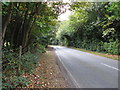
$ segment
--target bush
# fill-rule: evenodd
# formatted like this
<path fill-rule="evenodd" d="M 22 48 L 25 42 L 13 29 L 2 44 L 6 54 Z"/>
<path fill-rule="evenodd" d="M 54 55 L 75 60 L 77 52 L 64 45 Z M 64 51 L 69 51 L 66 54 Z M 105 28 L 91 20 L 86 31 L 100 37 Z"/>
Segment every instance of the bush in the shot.
<path fill-rule="evenodd" d="M 35 43 L 31 45 L 30 46 L 29 52 L 30 51 L 32 53 L 37 53 L 35 52 L 42 53 L 46 51 L 45 49 L 45 45 L 39 44 L 40 43 Z"/>
<path fill-rule="evenodd" d="M 111 54 L 120 55 L 120 51 L 119 51 L 118 47 L 120 47 L 120 43 L 117 41 L 113 41 L 115 42 L 104 43 L 104 48 L 106 51 L 107 52 Z"/>
<path fill-rule="evenodd" d="M 112 54 L 116 55 L 120 55 L 120 52 L 118 48 L 120 47 L 120 43 L 118 41 L 108 42 L 110 43 L 105 42 L 93 41 L 84 41 L 86 40 L 79 42 L 75 45 L 75 47 L 80 48 L 82 48 L 88 50 L 95 51 L 99 52 Z"/>
<path fill-rule="evenodd" d="M 3 49 L 3 73 L 2 79 L 3 83 L 3 87 L 13 88 L 18 87 L 24 87 L 29 83 L 27 79 L 23 77 L 22 76 L 23 73 L 32 73 L 34 69 L 35 68 L 38 61 L 38 59 L 40 55 L 41 51 L 42 52 L 40 48 L 38 50 L 38 47 L 35 53 L 33 53 L 29 51 L 25 53 L 19 57 L 19 54 L 16 52 L 11 51 L 13 50 L 7 49 Z"/>
<path fill-rule="evenodd" d="M 9 77 L 6 77 L 2 76 L 4 77 L 2 85 L 2 88 L 12 88 L 21 87 L 22 88 L 28 85 L 29 83 L 29 81 L 25 78 L 21 76 L 12 76 L 8 78 Z M 6 81 L 7 81 L 7 82 L 6 83 Z"/>
<path fill-rule="evenodd" d="M 22 54 L 21 61 L 19 63 L 21 67 L 21 71 L 23 71 L 25 73 L 32 73 L 32 69 L 33 71 L 38 61 L 38 57 L 40 57 L 36 54 L 38 53 L 33 54 L 29 52 L 27 53 L 23 55 Z"/>

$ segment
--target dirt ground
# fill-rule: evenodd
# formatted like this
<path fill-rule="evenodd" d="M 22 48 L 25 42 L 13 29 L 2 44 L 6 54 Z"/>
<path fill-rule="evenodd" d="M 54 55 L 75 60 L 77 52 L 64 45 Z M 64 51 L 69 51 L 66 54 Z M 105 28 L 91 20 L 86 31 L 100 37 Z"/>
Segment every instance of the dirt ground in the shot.
<path fill-rule="evenodd" d="M 27 88 L 69 88 L 69 84 L 68 83 L 64 77 L 63 74 L 60 69 L 56 62 L 55 53 L 53 48 L 51 47 L 49 47 L 46 52 L 46 53 L 43 54 L 38 63 L 38 65 L 34 72 L 34 74 L 25 74 L 24 76 L 28 78 L 30 81 L 30 83 Z"/>

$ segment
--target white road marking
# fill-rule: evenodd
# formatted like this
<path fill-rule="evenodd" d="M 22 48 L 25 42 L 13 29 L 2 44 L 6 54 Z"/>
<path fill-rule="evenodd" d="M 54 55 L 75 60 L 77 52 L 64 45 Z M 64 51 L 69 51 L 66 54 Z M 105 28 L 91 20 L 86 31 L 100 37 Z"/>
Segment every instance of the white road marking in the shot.
<path fill-rule="evenodd" d="M 69 71 L 64 64 L 58 54 L 56 50 L 56 53 L 60 61 L 66 70 L 69 74 L 72 80 L 76 87 L 76 88 L 80 88 L 80 84 L 79 86 L 77 82 Z"/>
<path fill-rule="evenodd" d="M 120 71 L 119 69 L 106 64 L 102 63 L 101 64 L 113 69 L 116 70 Z"/>

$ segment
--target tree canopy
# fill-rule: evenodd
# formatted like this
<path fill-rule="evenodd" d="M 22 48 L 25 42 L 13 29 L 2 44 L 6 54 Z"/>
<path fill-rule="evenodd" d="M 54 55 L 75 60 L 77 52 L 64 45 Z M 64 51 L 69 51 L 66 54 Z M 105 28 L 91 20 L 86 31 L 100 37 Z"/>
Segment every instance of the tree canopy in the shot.
<path fill-rule="evenodd" d="M 72 4 L 70 10 L 74 12 L 75 13 L 68 18 L 70 19 L 61 23 L 60 22 L 60 26 L 57 32 L 57 37 L 62 45 L 66 45 L 75 47 L 82 48 L 90 50 L 104 52 L 114 54 L 120 54 L 118 50 L 118 46 L 120 45 L 118 38 L 120 38 L 120 34 L 119 30 L 120 26 L 120 12 L 118 8 L 120 8 L 120 2 L 112 2 L 114 3 L 108 2 L 99 2 L 95 3 L 81 2 L 80 3 L 76 2 Z"/>
<path fill-rule="evenodd" d="M 19 86 L 20 84 L 20 87 L 26 86 L 28 84 L 27 80 L 24 77 L 20 76 L 24 73 L 31 73 L 35 67 L 37 63 L 37 59 L 38 60 L 41 53 L 45 52 L 45 47 L 47 47 L 50 42 L 50 39 L 54 37 L 55 25 L 57 21 L 58 15 L 59 15 L 65 11 L 66 10 L 63 10 L 59 9 L 65 5 L 60 2 L 55 2 L 57 3 L 51 2 L 53 3 L 45 2 L 5 2 L 3 3 L 2 4 L 2 26 L 3 26 L 2 30 L 3 32 L 2 37 L 3 43 L 2 47 L 3 53 L 2 57 L 3 61 L 2 60 L 3 70 L 3 87 L 8 87 L 10 88 L 14 87 L 14 88 Z"/>
<path fill-rule="evenodd" d="M 2 5 L 2 37 L 3 43 L 2 48 L 3 54 L 2 52 L 3 77 L 2 75 L 3 87 L 11 88 L 22 87 L 28 86 L 28 80 L 24 77 L 21 76 L 25 73 L 32 73 L 37 64 L 40 54 L 44 53 L 45 52 L 45 48 L 50 44 L 62 45 L 67 46 L 81 48 L 94 51 L 116 55 L 120 55 L 120 51 L 119 50 L 120 44 L 119 40 L 120 36 L 120 2 L 75 2 L 71 3 L 53 2 L 3 2 Z M 61 14 L 67 11 L 66 5 L 70 6 L 69 10 L 74 13 L 70 15 L 68 20 L 64 21 L 59 21 L 58 18 Z"/>

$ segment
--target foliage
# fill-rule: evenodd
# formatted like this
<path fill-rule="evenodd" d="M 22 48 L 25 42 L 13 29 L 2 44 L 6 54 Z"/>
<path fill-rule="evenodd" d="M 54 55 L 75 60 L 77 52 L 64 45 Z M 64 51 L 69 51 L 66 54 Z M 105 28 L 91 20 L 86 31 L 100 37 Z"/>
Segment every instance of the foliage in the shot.
<path fill-rule="evenodd" d="M 110 53 L 118 55 L 120 55 L 119 46 L 120 48 L 120 43 L 117 41 L 113 41 L 115 42 L 104 43 L 104 47 L 107 52 Z"/>
<path fill-rule="evenodd" d="M 18 2 L 12 3 L 13 2 L 9 3 L 4 3 L 3 6 L 3 11 L 2 15 L 3 19 L 2 18 L 3 24 L 3 47 L 9 47 L 12 49 L 19 48 L 20 44 L 23 48 L 31 44 L 37 43 L 42 44 L 46 46 L 48 45 L 50 37 L 51 37 L 52 31 L 54 27 L 56 22 L 57 16 L 59 13 L 60 12 L 58 8 L 56 8 L 59 7 L 59 4 L 57 5 L 57 3 L 52 5 L 51 3 L 43 2 L 38 2 L 30 3 L 28 2 L 24 3 Z M 55 12 L 53 11 L 57 9 L 58 12 Z M 58 6 L 57 7 L 56 7 L 53 6 L 56 5 Z M 27 52 L 25 51 L 23 50 L 23 52 Z M 5 45 L 6 42 L 6 46 Z"/>
<path fill-rule="evenodd" d="M 2 76 L 3 80 L 3 87 L 12 88 L 20 87 L 24 87 L 28 85 L 29 81 L 24 77 L 21 76 L 22 74 L 27 73 L 32 73 L 36 66 L 39 59 L 40 54 L 43 48 L 40 47 L 40 49 L 39 47 L 35 53 L 31 52 L 30 51 L 24 54 L 20 57 L 19 58 L 19 54 L 7 49 L 8 50 L 3 50 L 3 78 Z"/>
<path fill-rule="evenodd" d="M 68 18 L 70 19 L 61 23 L 60 22 L 60 26 L 57 32 L 57 37 L 56 37 L 59 41 L 60 44 L 69 46 L 73 46 L 79 48 L 83 48 L 83 49 L 95 51 L 108 53 L 113 54 L 120 54 L 118 50 L 119 42 L 118 38 L 120 37 L 120 31 L 119 33 L 120 23 L 120 10 L 118 9 L 120 6 L 120 2 L 115 3 L 103 2 L 93 3 L 82 2 L 78 3 L 74 3 L 72 4 L 70 9 L 75 13 Z"/>
<path fill-rule="evenodd" d="M 3 76 L 4 80 L 3 81 L 3 85 L 2 83 L 3 88 L 12 88 L 21 87 L 22 88 L 28 85 L 29 83 L 29 81 L 25 78 L 21 76 L 14 76 L 7 78 Z M 4 82 L 5 80 L 5 84 Z M 7 82 L 6 83 L 6 81 L 7 81 Z"/>
<path fill-rule="evenodd" d="M 54 34 L 53 30 L 58 16 L 62 12 L 59 7 L 60 6 L 64 6 L 64 4 L 60 3 L 39 2 L 38 2 L 4 2 L 2 6 L 2 19 L 3 29 L 2 27 L 3 35 L 3 42 L 3 85 L 7 87 L 20 87 L 18 86 L 23 87 L 27 85 L 27 81 L 21 76 L 23 73 L 32 73 L 32 72 L 36 66 L 39 56 L 41 53 L 45 52 L 45 48 L 50 42 L 50 38 L 52 38 L 54 37 L 53 33 Z M 20 55 L 20 45 L 22 48 L 22 55 Z"/>
<path fill-rule="evenodd" d="M 2 6 L 2 23 L 3 29 L 2 27 L 3 35 L 2 37 L 3 41 L 3 86 L 6 87 L 23 87 L 27 85 L 28 81 L 24 78 L 22 76 L 23 73 L 32 73 L 32 72 L 36 66 L 38 59 L 39 54 L 45 52 L 45 48 L 50 44 L 58 44 L 80 48 L 82 48 L 88 50 L 96 51 L 101 52 L 113 54 L 120 54 L 117 47 L 119 47 L 120 45 L 118 38 L 120 38 L 120 34 L 119 30 L 120 26 L 120 2 L 99 2 L 95 3 L 81 2 L 75 2 L 71 4 L 64 3 L 60 2 L 55 3 L 45 2 L 31 2 L 33 3 L 27 2 L 24 3 L 20 2 L 4 2 Z M 70 10 L 74 13 L 70 16 L 68 21 L 61 22 L 57 21 L 58 16 L 66 11 L 66 5 L 70 5 Z M 22 47 L 22 51 L 20 56 L 20 46 Z M 57 39 L 54 38 L 56 37 Z"/>

